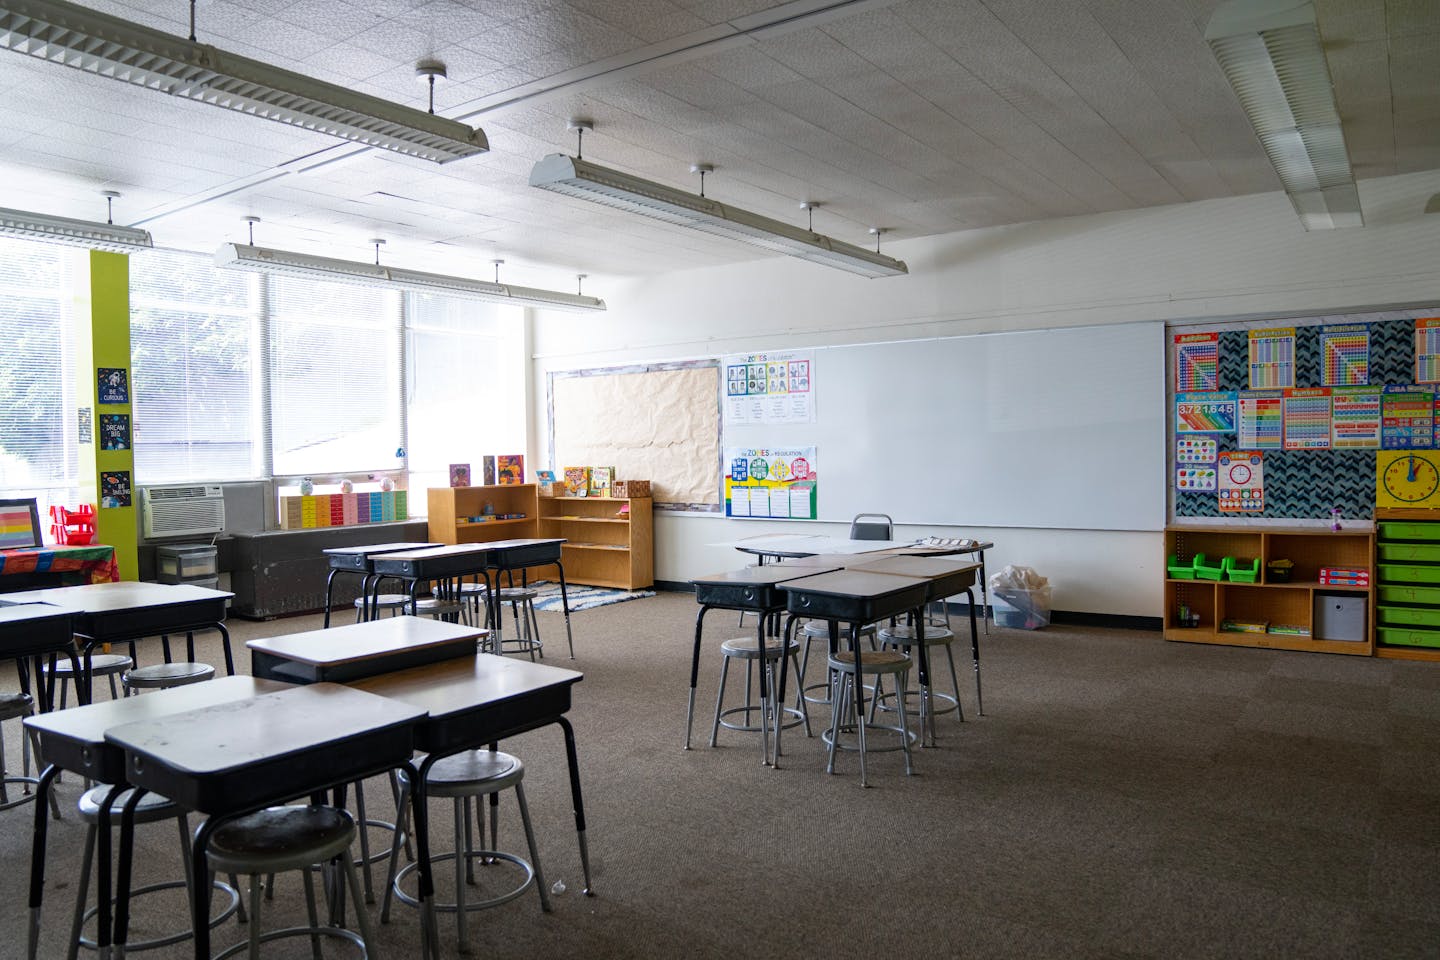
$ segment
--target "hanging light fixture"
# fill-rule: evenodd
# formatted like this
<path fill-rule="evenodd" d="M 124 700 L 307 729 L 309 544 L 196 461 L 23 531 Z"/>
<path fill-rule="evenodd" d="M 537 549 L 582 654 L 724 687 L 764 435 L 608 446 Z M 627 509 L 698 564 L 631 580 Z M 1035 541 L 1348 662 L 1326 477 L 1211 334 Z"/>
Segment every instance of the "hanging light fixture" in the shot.
<path fill-rule="evenodd" d="M 552 154 L 535 163 L 530 175 L 531 186 L 709 233 L 734 239 L 780 253 L 872 278 L 908 274 L 906 263 L 845 242 L 751 212 L 722 204 L 704 196 L 704 175 L 714 170 L 710 164 L 695 164 L 691 170 L 701 176 L 701 193 L 693 194 L 563 154 Z M 570 128 L 580 136 L 593 125 L 588 121 L 571 121 Z"/>
<path fill-rule="evenodd" d="M 571 311 L 606 310 L 605 302 L 599 298 L 499 283 L 496 263 L 496 282 L 492 282 L 385 266 L 379 263 L 379 247 L 383 240 L 371 240 L 376 248 L 375 263 L 353 261 L 242 244 L 228 243 L 221 245 L 215 254 L 216 266 L 223 268 L 273 274 L 299 276 L 335 282 L 384 287 L 490 302 Z"/>
<path fill-rule="evenodd" d="M 0 0 L 0 47 L 151 89 L 439 163 L 479 154 L 489 150 L 484 132 L 464 124 L 195 42 L 194 5 L 191 1 L 191 35 L 189 40 L 60 0 Z"/>
<path fill-rule="evenodd" d="M 113 201 L 121 196 L 117 191 L 103 191 L 101 195 L 107 199 L 107 222 L 103 223 L 9 209 L 0 209 L 0 235 L 85 247 L 90 249 L 118 253 L 127 253 L 153 248 L 152 234 L 142 229 L 115 225 L 113 221 Z"/>

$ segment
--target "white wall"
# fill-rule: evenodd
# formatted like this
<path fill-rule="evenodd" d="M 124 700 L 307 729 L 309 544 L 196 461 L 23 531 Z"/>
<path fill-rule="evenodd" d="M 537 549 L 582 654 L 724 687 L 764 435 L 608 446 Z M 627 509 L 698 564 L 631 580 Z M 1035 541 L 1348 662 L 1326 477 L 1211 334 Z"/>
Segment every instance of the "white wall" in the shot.
<path fill-rule="evenodd" d="M 1423 215 L 1426 200 L 1440 189 L 1440 173 L 1430 172 L 1361 183 L 1365 228 L 1306 234 L 1284 194 L 1270 194 L 966 232 L 886 244 L 884 251 L 907 261 L 911 276 L 870 281 L 784 257 L 628 281 L 598 292 L 610 306 L 605 322 L 577 324 L 571 316 L 542 313 L 535 318 L 533 414 L 540 425 L 539 449 L 543 466 L 546 372 L 816 345 L 1105 323 L 1322 314 L 1395 306 L 1440 305 L 1440 215 Z M 990 568 L 1021 562 L 1051 578 L 1055 609 L 1142 616 L 1162 615 L 1162 540 L 1156 533 L 954 528 L 996 542 Z M 663 514 L 656 516 L 656 576 L 676 582 L 738 565 L 734 551 L 710 544 L 771 530 L 842 533 L 831 525 L 770 523 Z M 904 528 L 903 533 L 955 533 L 937 528 Z M 964 440 L 963 419 L 951 439 Z"/>

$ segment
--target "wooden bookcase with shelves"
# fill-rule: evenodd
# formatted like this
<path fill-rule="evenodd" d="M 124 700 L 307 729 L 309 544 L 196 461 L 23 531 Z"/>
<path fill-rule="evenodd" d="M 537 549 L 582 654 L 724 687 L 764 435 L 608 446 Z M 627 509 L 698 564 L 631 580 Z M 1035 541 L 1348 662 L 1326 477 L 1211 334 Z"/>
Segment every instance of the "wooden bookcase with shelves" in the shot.
<path fill-rule="evenodd" d="M 537 536 L 537 488 L 535 484 L 517 484 L 462 487 L 427 488 L 429 538 L 434 542 L 446 544 L 479 543 L 511 539 L 533 538 Z M 486 506 L 497 519 L 476 520 L 472 518 L 486 516 Z M 522 519 L 498 519 L 499 515 L 522 514 Z"/>
<path fill-rule="evenodd" d="M 1371 587 L 1320 584 L 1319 572 L 1322 567 L 1365 569 L 1374 583 L 1375 534 L 1369 530 L 1328 530 L 1314 527 L 1238 526 L 1170 526 L 1165 531 L 1166 578 L 1164 637 L 1168 640 L 1359 655 L 1374 654 L 1374 601 Z M 1352 595 L 1364 598 L 1365 636 L 1360 641 L 1327 639 L 1316 635 L 1315 604 L 1317 595 Z M 1253 563 L 1259 557 L 1261 573 L 1254 584 L 1228 580 L 1181 579 L 1170 576 L 1167 559 L 1174 555 L 1184 564 L 1200 553 L 1217 565 L 1226 556 Z M 1278 632 L 1231 632 L 1220 629 L 1224 620 L 1259 622 L 1309 629 L 1309 636 Z M 1287 582 L 1273 580 L 1267 564 L 1282 558 L 1294 563 Z M 1195 626 L 1182 623 L 1180 613 L 1182 606 L 1199 618 Z"/>
<path fill-rule="evenodd" d="M 1423 508 L 1381 508 L 1376 510 L 1377 531 L 1376 598 L 1376 656 L 1400 659 L 1440 661 L 1440 510 Z"/>
<path fill-rule="evenodd" d="M 567 582 L 631 590 L 651 587 L 654 581 L 652 502 L 651 498 L 575 497 L 539 497 L 538 537 L 565 537 L 562 553 Z"/>

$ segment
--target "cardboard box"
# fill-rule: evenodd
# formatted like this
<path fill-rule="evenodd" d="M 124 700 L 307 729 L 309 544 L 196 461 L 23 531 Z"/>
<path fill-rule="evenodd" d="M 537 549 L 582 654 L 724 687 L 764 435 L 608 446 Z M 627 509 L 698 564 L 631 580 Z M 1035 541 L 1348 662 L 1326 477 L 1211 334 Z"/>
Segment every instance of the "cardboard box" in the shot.
<path fill-rule="evenodd" d="M 611 487 L 611 495 L 616 498 L 626 499 L 637 498 L 646 498 L 651 496 L 650 480 L 613 480 Z"/>

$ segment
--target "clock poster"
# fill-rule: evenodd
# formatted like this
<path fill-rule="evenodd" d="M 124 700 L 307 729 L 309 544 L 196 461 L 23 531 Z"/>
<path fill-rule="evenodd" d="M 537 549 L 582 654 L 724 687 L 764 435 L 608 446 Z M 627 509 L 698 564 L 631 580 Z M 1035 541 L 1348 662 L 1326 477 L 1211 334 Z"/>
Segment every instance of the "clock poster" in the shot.
<path fill-rule="evenodd" d="M 1263 453 L 1259 451 L 1235 451 L 1220 453 L 1218 462 L 1219 498 L 1219 509 L 1221 513 L 1258 513 L 1264 510 L 1263 477 Z"/>

